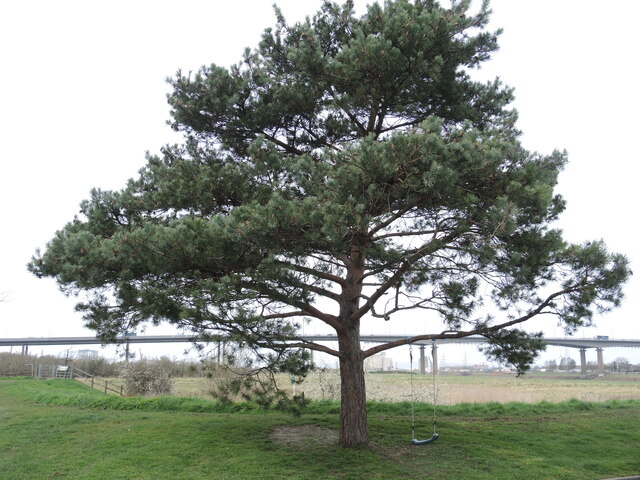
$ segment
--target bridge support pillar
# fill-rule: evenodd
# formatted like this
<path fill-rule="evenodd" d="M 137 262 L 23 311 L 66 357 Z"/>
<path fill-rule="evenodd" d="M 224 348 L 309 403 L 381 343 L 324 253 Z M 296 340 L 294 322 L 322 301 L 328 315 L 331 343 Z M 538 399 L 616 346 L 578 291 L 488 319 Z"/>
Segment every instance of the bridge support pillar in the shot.
<path fill-rule="evenodd" d="M 604 373 L 603 348 L 597 348 L 597 355 L 598 369 L 598 373 L 603 375 Z"/>
<path fill-rule="evenodd" d="M 425 375 L 426 373 L 426 366 L 425 349 L 425 345 L 420 345 L 419 347 L 420 353 L 419 370 L 420 374 Z"/>
<path fill-rule="evenodd" d="M 580 353 L 580 359 L 581 375 L 586 375 L 587 373 L 586 351 L 586 349 L 585 348 L 581 348 L 579 349 Z"/>
<path fill-rule="evenodd" d="M 432 369 L 433 373 L 437 373 L 438 371 L 438 362 L 437 351 L 437 347 L 434 342 L 432 349 Z"/>

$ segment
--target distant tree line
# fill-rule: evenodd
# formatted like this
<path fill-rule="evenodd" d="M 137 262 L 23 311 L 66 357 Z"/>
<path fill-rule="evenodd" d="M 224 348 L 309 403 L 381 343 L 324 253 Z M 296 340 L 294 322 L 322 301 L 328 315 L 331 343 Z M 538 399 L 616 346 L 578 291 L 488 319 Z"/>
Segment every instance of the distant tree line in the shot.
<path fill-rule="evenodd" d="M 109 359 L 100 357 L 88 358 L 77 358 L 77 353 L 71 350 L 67 350 L 57 355 L 24 355 L 13 353 L 0 353 L 0 376 L 11 376 L 18 375 L 27 376 L 32 374 L 32 365 L 45 364 L 67 365 L 72 366 L 94 376 L 111 378 L 120 376 L 128 362 L 124 359 Z M 164 356 L 157 359 L 153 359 L 153 363 L 159 364 L 169 377 L 198 377 L 206 375 L 204 362 L 186 359 L 178 360 Z"/>
<path fill-rule="evenodd" d="M 553 359 L 544 362 L 543 368 L 547 371 L 553 372 L 574 371 L 580 367 L 575 360 L 569 357 L 561 357 L 559 361 Z M 604 370 L 607 372 L 612 372 L 614 373 L 621 372 L 640 371 L 640 365 L 633 365 L 626 357 L 617 357 L 614 361 L 604 364 Z M 589 372 L 595 372 L 599 370 L 598 362 L 588 361 L 586 365 L 586 370 Z"/>

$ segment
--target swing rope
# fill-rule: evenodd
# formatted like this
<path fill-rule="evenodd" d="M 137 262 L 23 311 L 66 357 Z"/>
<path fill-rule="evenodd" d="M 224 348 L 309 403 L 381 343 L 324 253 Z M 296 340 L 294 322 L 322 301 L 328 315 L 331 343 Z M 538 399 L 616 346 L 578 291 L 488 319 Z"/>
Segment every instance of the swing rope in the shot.
<path fill-rule="evenodd" d="M 437 428 L 436 421 L 436 409 L 438 394 L 436 379 L 435 358 L 436 353 L 435 348 L 436 348 L 435 341 L 435 337 L 432 341 L 432 369 L 433 391 L 433 435 L 437 437 L 436 426 Z"/>
<path fill-rule="evenodd" d="M 411 443 L 414 445 L 425 445 L 433 442 L 439 438 L 437 431 L 437 419 L 436 415 L 437 393 L 436 375 L 435 364 L 435 337 L 432 341 L 432 360 L 433 394 L 433 435 L 431 438 L 424 440 L 417 440 L 415 434 L 415 410 L 414 406 L 415 402 L 415 397 L 413 383 L 413 365 L 412 344 L 410 344 L 410 377 L 411 399 L 411 410 L 412 424 L 411 422 L 412 438 Z"/>
<path fill-rule="evenodd" d="M 415 416 L 414 407 L 415 399 L 413 383 L 413 361 L 412 348 L 412 344 L 410 344 L 410 379 L 411 401 L 411 425 L 412 439 L 415 439 Z"/>

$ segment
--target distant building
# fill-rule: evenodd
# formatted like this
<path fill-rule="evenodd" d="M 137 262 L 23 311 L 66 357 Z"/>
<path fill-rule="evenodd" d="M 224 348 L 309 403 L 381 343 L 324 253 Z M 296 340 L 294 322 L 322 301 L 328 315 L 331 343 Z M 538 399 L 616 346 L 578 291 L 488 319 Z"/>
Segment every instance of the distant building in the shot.
<path fill-rule="evenodd" d="M 394 370 L 393 358 L 387 357 L 386 358 L 385 353 L 380 353 L 382 354 L 375 355 L 366 359 L 364 365 L 366 371 L 390 371 Z"/>
<path fill-rule="evenodd" d="M 97 359 L 99 356 L 99 352 L 96 350 L 91 350 L 85 349 L 83 350 L 78 350 L 77 355 L 77 359 Z"/>

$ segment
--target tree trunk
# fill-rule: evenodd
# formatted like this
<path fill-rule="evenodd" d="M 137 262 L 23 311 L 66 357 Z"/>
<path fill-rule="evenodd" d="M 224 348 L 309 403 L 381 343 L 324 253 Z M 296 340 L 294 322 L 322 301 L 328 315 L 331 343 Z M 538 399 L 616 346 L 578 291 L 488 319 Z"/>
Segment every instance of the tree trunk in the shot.
<path fill-rule="evenodd" d="M 345 447 L 356 447 L 368 444 L 366 401 L 366 395 L 363 360 L 360 346 L 359 325 L 355 325 L 338 335 L 340 351 L 341 403 L 340 418 L 341 422 L 340 431 L 340 444 Z"/>

